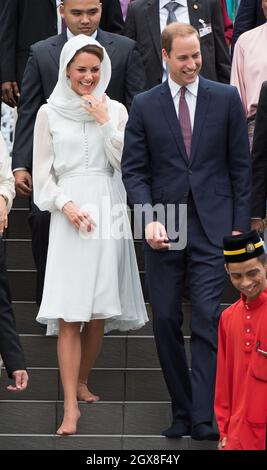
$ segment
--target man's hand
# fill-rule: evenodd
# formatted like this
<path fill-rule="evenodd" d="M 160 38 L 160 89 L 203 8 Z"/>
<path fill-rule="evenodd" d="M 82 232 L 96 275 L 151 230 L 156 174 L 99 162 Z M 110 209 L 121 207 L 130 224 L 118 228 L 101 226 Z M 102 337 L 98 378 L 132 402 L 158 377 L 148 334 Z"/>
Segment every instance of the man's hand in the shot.
<path fill-rule="evenodd" d="M 251 228 L 252 230 L 256 230 L 259 234 L 263 234 L 264 230 L 264 223 L 263 219 L 251 219 Z"/>
<path fill-rule="evenodd" d="M 2 236 L 4 231 L 7 227 L 8 226 L 7 207 L 5 198 L 2 196 L 0 196 L 0 236 Z"/>
<path fill-rule="evenodd" d="M 63 207 L 62 211 L 72 225 L 74 225 L 77 230 L 81 230 L 85 231 L 90 232 L 96 227 L 96 223 L 94 221 L 87 212 L 81 209 L 72 202 L 71 201 L 67 203 Z"/>
<path fill-rule="evenodd" d="M 20 96 L 18 87 L 17 82 L 5 82 L 3 83 L 2 84 L 2 93 L 1 98 L 2 96 L 2 101 L 6 103 L 8 106 L 12 107 L 16 107 L 17 105 L 18 97 Z"/>
<path fill-rule="evenodd" d="M 20 392 L 26 389 L 27 388 L 28 380 L 29 378 L 26 370 L 17 370 L 12 373 L 14 380 L 14 385 L 11 385 L 7 386 L 7 390 L 15 392 Z"/>
<path fill-rule="evenodd" d="M 221 450 L 226 446 L 227 442 L 227 437 L 224 437 L 220 439 L 218 445 L 218 450 Z"/>
<path fill-rule="evenodd" d="M 19 170 L 14 172 L 16 190 L 20 196 L 29 197 L 32 191 L 32 178 L 30 174 L 27 170 Z"/>
<path fill-rule="evenodd" d="M 148 224 L 147 225 L 145 229 L 145 237 L 147 242 L 151 247 L 152 248 L 156 250 L 163 249 L 169 249 L 171 245 L 170 244 L 169 242 L 167 233 L 164 226 L 161 223 L 157 222 L 152 222 Z"/>
<path fill-rule="evenodd" d="M 242 232 L 237 230 L 233 230 L 232 232 L 232 236 L 235 236 L 243 234 L 242 233 Z"/>

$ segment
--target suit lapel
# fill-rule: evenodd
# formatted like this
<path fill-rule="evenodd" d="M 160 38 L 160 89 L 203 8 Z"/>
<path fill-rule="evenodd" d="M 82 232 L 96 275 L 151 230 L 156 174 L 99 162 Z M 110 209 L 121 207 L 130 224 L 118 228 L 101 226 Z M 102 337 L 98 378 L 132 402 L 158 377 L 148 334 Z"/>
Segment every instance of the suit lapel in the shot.
<path fill-rule="evenodd" d="M 188 10 L 190 22 L 190 24 L 198 30 L 201 25 L 199 21 L 199 19 L 206 19 L 204 18 L 203 17 L 203 8 L 201 2 L 201 0 L 193 1 L 195 0 L 189 0 L 187 1 L 188 5 Z"/>
<path fill-rule="evenodd" d="M 60 57 L 61 52 L 64 45 L 67 40 L 67 36 L 66 31 L 56 36 L 55 37 L 54 41 L 51 45 L 49 52 L 54 61 L 57 66 L 58 67 L 59 67 L 59 63 Z"/>
<path fill-rule="evenodd" d="M 148 0 L 146 8 L 146 14 L 147 22 L 149 26 L 150 32 L 158 58 L 161 64 L 162 64 L 162 60 L 161 51 L 162 50 L 161 41 L 160 21 L 159 12 L 159 1 L 157 0 Z"/>
<path fill-rule="evenodd" d="M 58 6 L 56 4 L 56 0 L 50 0 L 50 2 L 54 8 L 55 7 Z"/>
<path fill-rule="evenodd" d="M 170 128 L 179 151 L 187 164 L 188 166 L 188 158 L 187 156 L 183 138 L 180 127 L 172 96 L 167 81 L 162 84 L 159 97 L 166 121 Z"/>
<path fill-rule="evenodd" d="M 204 124 L 208 109 L 210 98 L 208 83 L 201 77 L 199 77 L 199 84 L 197 100 L 195 113 L 193 134 L 192 137 L 191 152 L 189 161 L 191 166 L 197 152 L 198 146 L 199 141 Z"/>
<path fill-rule="evenodd" d="M 109 34 L 99 28 L 98 27 L 96 40 L 105 48 L 112 63 L 112 56 L 116 50 L 116 49 L 110 34 Z"/>

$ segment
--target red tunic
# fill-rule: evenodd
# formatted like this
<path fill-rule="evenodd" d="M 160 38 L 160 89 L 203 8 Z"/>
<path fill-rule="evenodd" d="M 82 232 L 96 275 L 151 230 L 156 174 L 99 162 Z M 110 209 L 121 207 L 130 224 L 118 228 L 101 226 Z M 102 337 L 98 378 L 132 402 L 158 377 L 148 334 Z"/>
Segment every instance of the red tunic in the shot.
<path fill-rule="evenodd" d="M 215 412 L 221 438 L 227 436 L 227 444 L 224 450 L 264 450 L 266 446 L 267 404 L 267 355 L 262 354 L 267 351 L 267 288 L 258 298 L 250 302 L 246 302 L 246 298 L 241 295 L 241 299 L 225 310 L 221 317 L 219 327 L 219 340 L 215 400 Z"/>

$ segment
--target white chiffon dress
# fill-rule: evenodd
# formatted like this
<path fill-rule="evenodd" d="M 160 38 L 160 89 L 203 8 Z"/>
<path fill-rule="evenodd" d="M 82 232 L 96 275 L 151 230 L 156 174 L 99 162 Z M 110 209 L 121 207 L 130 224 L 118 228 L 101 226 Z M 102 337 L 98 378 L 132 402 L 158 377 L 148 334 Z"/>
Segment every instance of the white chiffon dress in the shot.
<path fill-rule="evenodd" d="M 47 334 L 58 334 L 58 319 L 63 319 L 67 322 L 87 322 L 93 319 L 105 319 L 105 332 L 115 329 L 124 330 L 141 328 L 148 321 L 143 297 L 125 199 L 118 175 L 123 144 L 123 132 L 127 118 L 127 113 L 123 105 L 107 98 L 107 103 L 110 121 L 101 126 L 93 119 L 83 122 L 65 118 L 47 105 L 41 107 L 37 116 L 34 135 L 33 179 L 34 191 L 34 201 L 41 210 L 47 210 L 51 212 L 49 243 L 43 295 L 37 318 L 38 322 L 48 325 Z M 80 207 L 87 210 L 97 225 L 93 232 L 78 231 L 68 220 L 61 210 L 67 201 L 72 201 Z"/>

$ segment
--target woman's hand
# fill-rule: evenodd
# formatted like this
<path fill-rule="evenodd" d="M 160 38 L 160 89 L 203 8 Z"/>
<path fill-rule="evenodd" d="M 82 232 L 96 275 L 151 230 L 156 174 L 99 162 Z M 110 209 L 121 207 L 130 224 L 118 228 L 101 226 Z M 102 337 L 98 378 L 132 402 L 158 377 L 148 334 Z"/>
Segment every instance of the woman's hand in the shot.
<path fill-rule="evenodd" d="M 101 100 L 96 99 L 93 95 L 83 95 L 82 100 L 81 106 L 88 111 L 88 113 L 96 120 L 94 121 L 98 122 L 101 126 L 110 120 L 110 118 L 108 114 L 106 100 L 106 96 L 104 93 Z"/>
<path fill-rule="evenodd" d="M 81 230 L 90 232 L 96 227 L 96 223 L 94 221 L 87 212 L 81 209 L 72 202 L 70 201 L 64 205 L 62 211 L 72 225 L 74 225 L 77 230 Z"/>
<path fill-rule="evenodd" d="M 7 206 L 6 200 L 1 194 L 0 197 L 0 236 L 2 236 L 4 231 L 7 227 L 8 225 Z"/>

